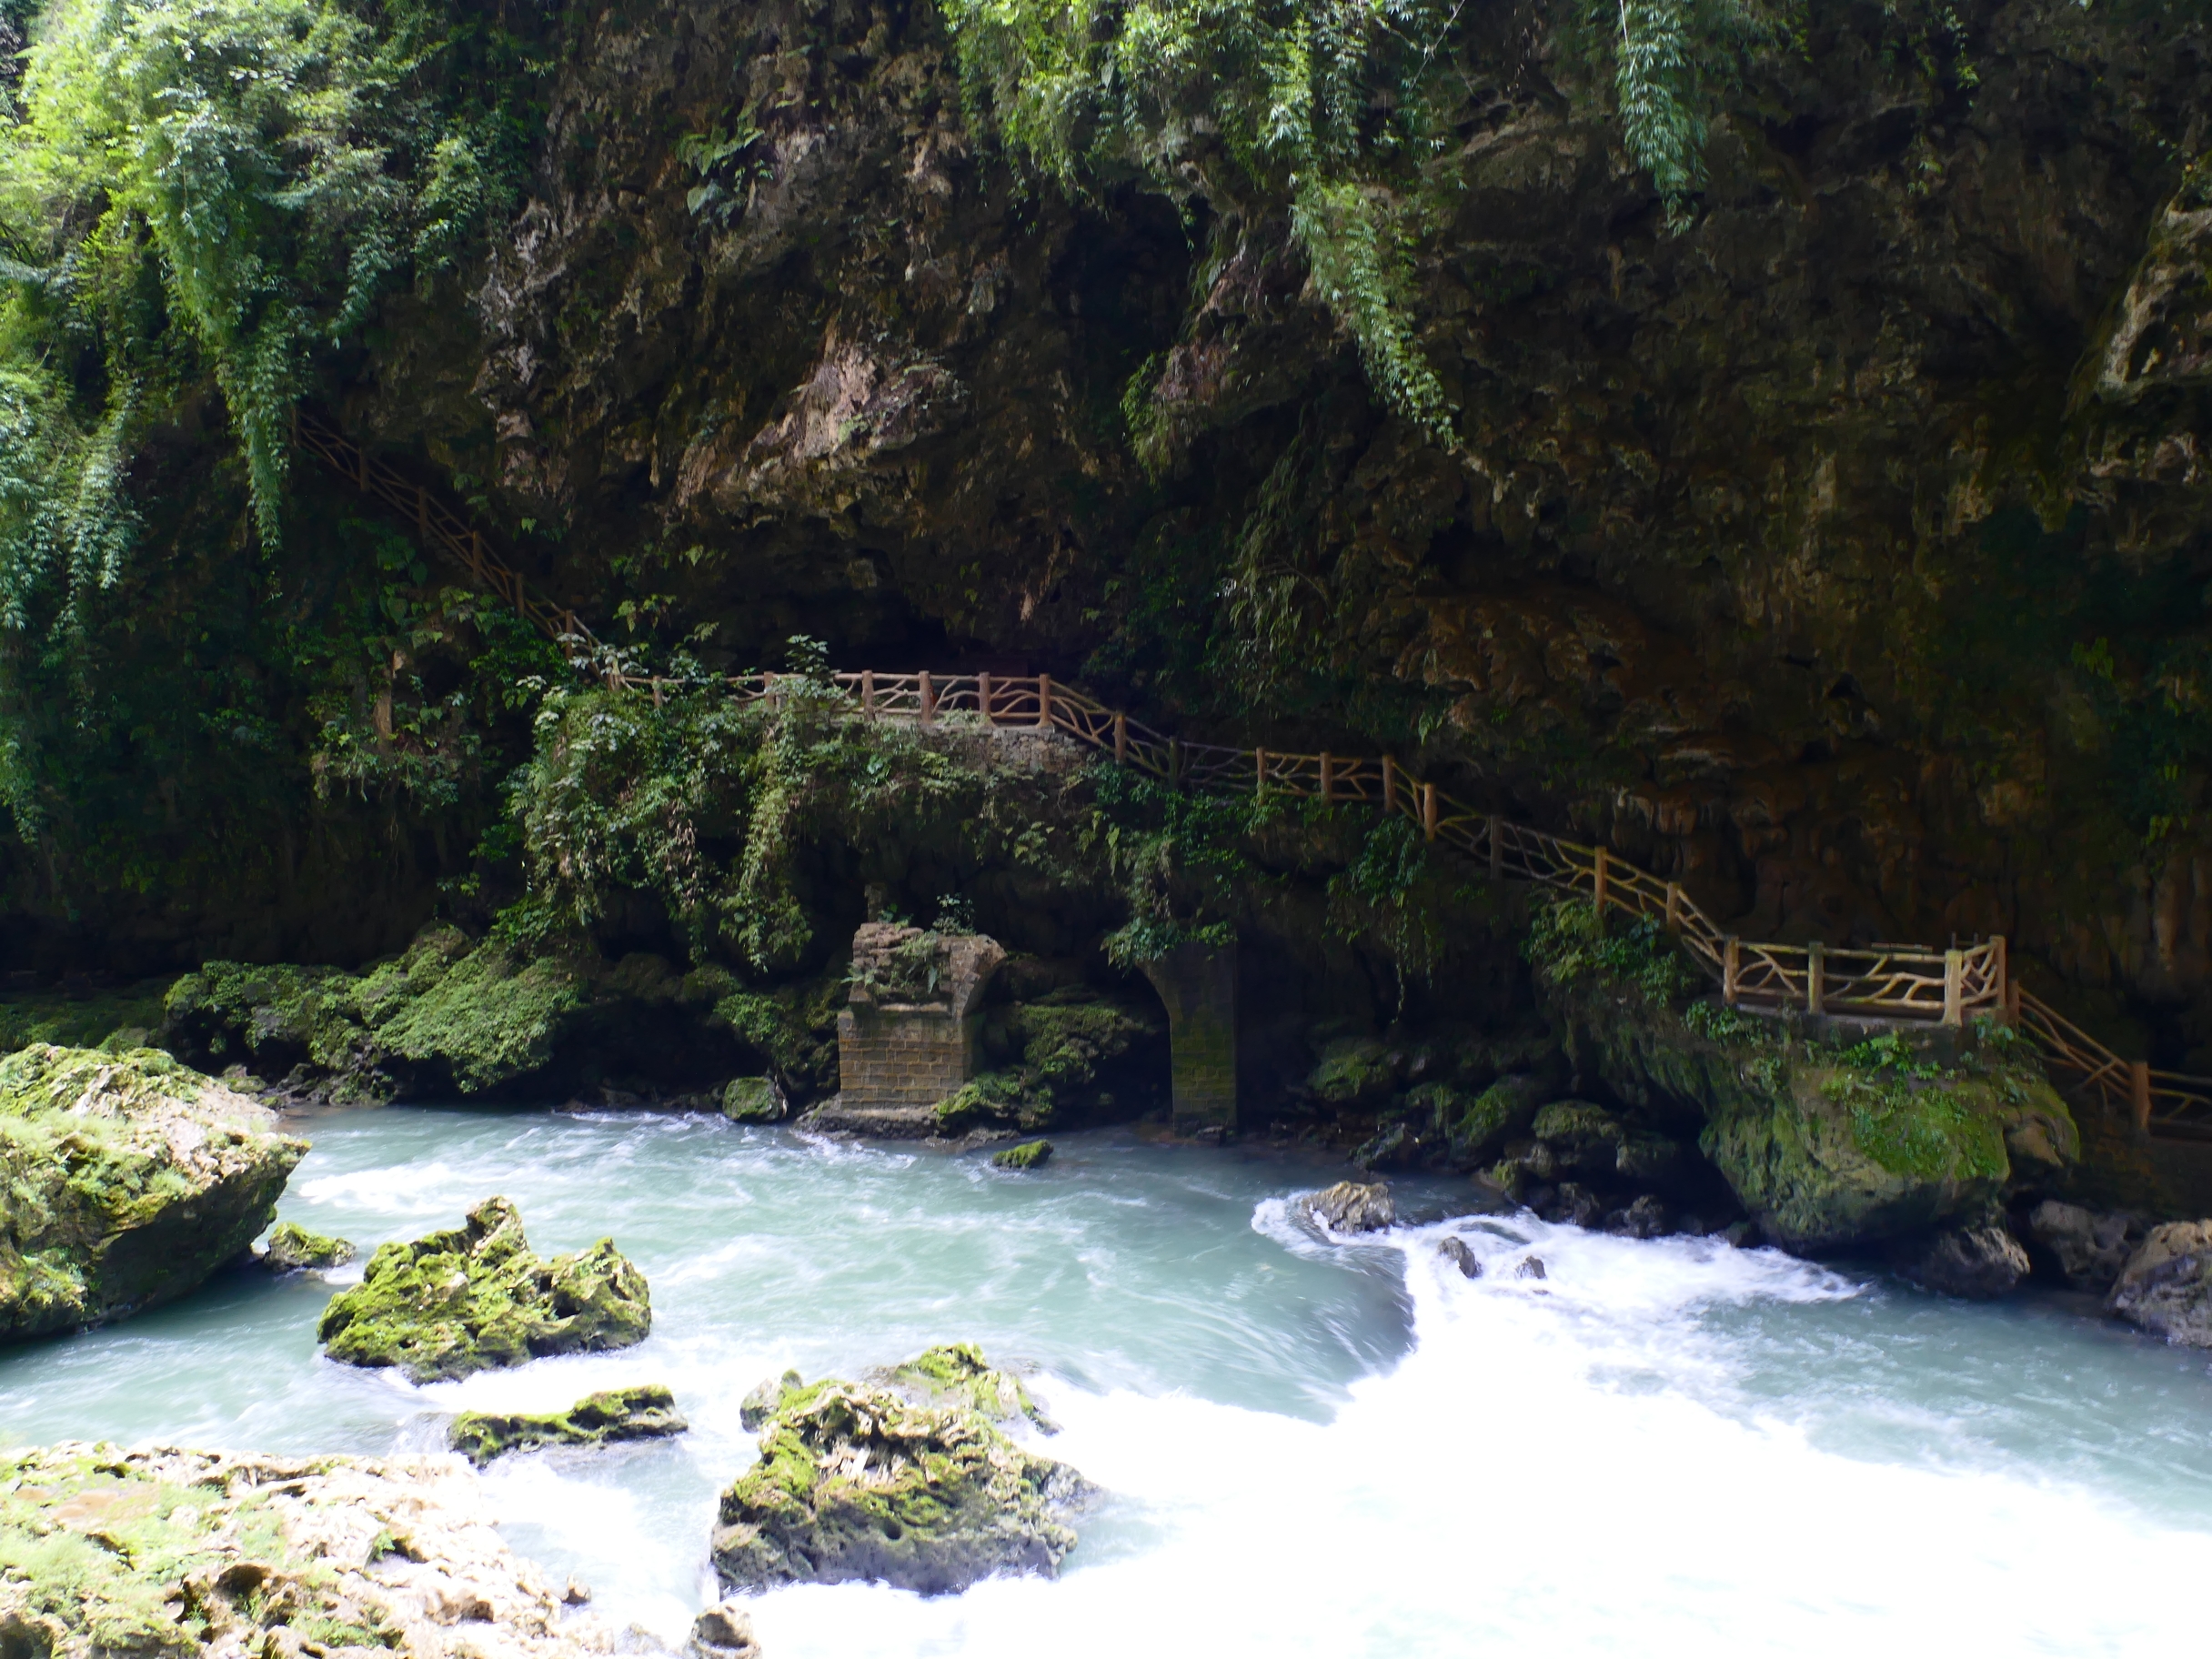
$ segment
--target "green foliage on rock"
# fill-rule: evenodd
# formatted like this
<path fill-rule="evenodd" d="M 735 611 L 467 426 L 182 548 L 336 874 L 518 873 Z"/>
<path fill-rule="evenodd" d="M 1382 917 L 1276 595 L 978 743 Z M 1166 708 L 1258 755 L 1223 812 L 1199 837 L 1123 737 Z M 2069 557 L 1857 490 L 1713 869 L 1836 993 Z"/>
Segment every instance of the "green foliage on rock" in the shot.
<path fill-rule="evenodd" d="M 1081 1478 L 1067 1466 L 1024 1451 L 969 1404 L 918 1405 L 890 1389 L 835 1380 L 794 1387 L 789 1379 L 774 1386 L 775 1403 L 761 1418 L 760 1460 L 722 1494 L 711 1546 L 715 1568 L 726 1587 L 759 1589 L 797 1583 L 881 1582 L 930 1594 L 958 1592 L 989 1574 L 1010 1572 L 1052 1575 L 1077 1540 L 1061 1518 L 1085 1493 Z"/>
<path fill-rule="evenodd" d="M 779 1122 L 785 1116 L 785 1103 L 772 1079 L 765 1077 L 742 1077 L 730 1080 L 724 1088 L 720 1108 L 725 1115 L 735 1122 Z"/>
<path fill-rule="evenodd" d="M 175 1299 L 198 1287 L 219 1265 L 241 1254 L 269 1223 L 288 1174 L 308 1150 L 307 1142 L 279 1134 L 273 1112 L 151 1049 L 112 1053 L 35 1044 L 0 1060 L 0 1340 L 66 1330 Z"/>
<path fill-rule="evenodd" d="M 542 1261 L 529 1248 L 518 1212 L 509 1200 L 494 1196 L 471 1210 L 463 1227 L 380 1246 L 368 1262 L 363 1282 L 331 1299 L 317 1332 L 333 1359 L 367 1367 L 399 1366 L 417 1382 L 453 1378 L 548 1355 L 622 1348 L 643 1341 L 651 1329 L 651 1309 L 645 1277 L 604 1238 L 583 1252 Z"/>
<path fill-rule="evenodd" d="M 345 1239 L 316 1233 L 295 1222 L 284 1222 L 274 1227 L 257 1258 L 261 1265 L 274 1272 L 342 1265 L 355 1258 L 355 1246 Z"/>
<path fill-rule="evenodd" d="M 539 1414 L 462 1412 L 448 1427 L 447 1444 L 480 1468 L 504 1453 L 554 1445 L 596 1445 L 620 1441 L 668 1437 L 686 1432 L 689 1424 L 676 1409 L 672 1393 L 664 1385 L 646 1384 L 591 1393 L 563 1412 Z"/>

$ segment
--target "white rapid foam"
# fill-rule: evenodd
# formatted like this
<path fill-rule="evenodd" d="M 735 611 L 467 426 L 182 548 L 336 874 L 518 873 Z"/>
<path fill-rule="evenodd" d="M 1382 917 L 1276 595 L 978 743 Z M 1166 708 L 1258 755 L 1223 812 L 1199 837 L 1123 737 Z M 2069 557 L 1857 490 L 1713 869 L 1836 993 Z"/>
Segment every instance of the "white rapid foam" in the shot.
<path fill-rule="evenodd" d="M 753 1459 L 739 1403 L 767 1374 L 850 1375 L 951 1339 L 1038 1369 L 1033 1384 L 1066 1431 L 1040 1443 L 1106 1490 L 1059 1581 L 997 1581 L 936 1601 L 858 1585 L 778 1591 L 755 1602 L 769 1659 L 899 1659 L 901 1655 L 1395 1659 L 1478 1654 L 2137 1654 L 2194 1651 L 2201 1625 L 2200 1565 L 2212 1543 L 2212 1384 L 2201 1354 L 2161 1348 L 2049 1295 L 1973 1306 L 1701 1241 L 1628 1242 L 1513 1218 L 1409 1227 L 1378 1238 L 1324 1241 L 1293 1220 L 1287 1195 L 1340 1174 L 1256 1149 L 1168 1150 L 1127 1135 L 1068 1135 L 1044 1171 L 1005 1177 L 975 1158 L 813 1141 L 709 1117 L 418 1110 L 319 1115 L 282 1213 L 363 1246 L 455 1224 L 472 1202 L 505 1191 L 548 1254 L 611 1233 L 651 1281 L 654 1333 L 631 1351 L 553 1359 L 424 1388 L 320 1358 L 314 1336 L 330 1279 L 231 1271 L 190 1299 L 75 1337 L 0 1351 L 0 1441 L 93 1437 L 307 1453 L 435 1449 L 457 1409 L 548 1410 L 621 1382 L 667 1382 L 693 1428 L 678 1440 L 502 1458 L 485 1477 L 516 1547 L 592 1587 L 599 1613 L 676 1641 L 715 1591 L 706 1549 L 718 1493 Z M 1485 1267 L 1469 1282 L 1434 1246 L 1457 1230 Z M 1465 1190 L 1401 1182 L 1407 1214 Z"/>
<path fill-rule="evenodd" d="M 1416 1311 L 1417 1348 L 1389 1373 L 1360 1381 L 1334 1421 L 1321 1424 L 1193 1399 L 1059 1389 L 1048 1400 L 1066 1432 L 1048 1447 L 1110 1490 L 1122 1522 L 1105 1549 L 1078 1555 L 1060 1582 L 1000 1581 L 934 1602 L 884 1589 L 801 1588 L 760 1598 L 755 1622 L 775 1659 L 843 1659 L 851 1654 L 1069 1655 L 1436 1656 L 1512 1651 L 1564 1654 L 2150 1654 L 2197 1640 L 2204 1532 L 2157 1527 L 2095 1494 L 2013 1467 L 1900 1467 L 1815 1449 L 1801 1426 L 1742 1401 L 1727 1340 L 1703 1333 L 1689 1315 L 1717 1305 L 1809 1303 L 1856 1296 L 1853 1282 L 1780 1255 L 1688 1242 L 1632 1242 L 1522 1220 L 1398 1232 Z M 1443 1232 L 1462 1230 L 1485 1268 L 1473 1283 L 1433 1251 Z M 1302 1250 L 1279 1204 L 1264 1204 L 1254 1224 Z M 1544 1280 L 1511 1276 L 1529 1254 L 1543 1259 Z"/>

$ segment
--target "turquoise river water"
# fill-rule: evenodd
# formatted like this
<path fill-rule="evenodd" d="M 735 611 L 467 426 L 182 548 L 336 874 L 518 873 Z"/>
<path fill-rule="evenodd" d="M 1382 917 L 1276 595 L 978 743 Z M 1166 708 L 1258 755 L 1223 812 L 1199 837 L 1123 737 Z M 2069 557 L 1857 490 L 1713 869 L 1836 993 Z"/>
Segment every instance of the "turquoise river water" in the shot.
<path fill-rule="evenodd" d="M 1417 1222 L 1448 1208 L 1449 1183 L 1402 1185 L 1413 1224 L 1359 1244 L 1328 1243 L 1293 1222 L 1286 1200 L 1343 1171 L 1254 1151 L 1158 1147 L 1125 1131 L 1067 1137 L 1044 1171 L 1006 1176 L 972 1155 L 834 1143 L 696 1116 L 400 1109 L 316 1115 L 281 1213 L 364 1246 L 449 1224 L 484 1195 L 511 1195 L 545 1254 L 611 1234 L 650 1278 L 656 1328 L 644 1345 L 422 1388 L 318 1358 L 312 1330 L 332 1282 L 234 1270 L 184 1304 L 0 1357 L 0 1441 L 95 1438 L 289 1451 L 436 1449 L 447 1414 L 465 1407 L 547 1409 L 622 1382 L 667 1382 L 694 1428 L 677 1442 L 504 1459 L 486 1478 L 516 1548 L 590 1585 L 599 1614 L 676 1639 L 713 1593 L 705 1546 L 717 1492 L 751 1460 L 738 1406 L 754 1382 L 784 1368 L 849 1374 L 958 1338 L 1026 1369 L 1064 1432 L 1044 1445 L 1106 1490 L 1059 1581 L 1002 1580 L 934 1601 L 878 1587 L 804 1587 L 760 1597 L 754 1616 L 769 1659 L 912 1655 L 1453 1656 L 1516 1648 L 1553 1654 L 2142 1654 L 2195 1650 L 2212 1537 L 2212 1382 L 2203 1356 L 2157 1345 L 2048 1295 L 1980 1307 L 1915 1295 L 1885 1280 L 1695 1241 L 1627 1242 L 1517 1218 Z M 1462 1231 L 1493 1271 L 1469 1282 L 1434 1252 L 1443 1231 Z M 1509 1270 L 1532 1251 L 1549 1267 L 1541 1283 Z"/>

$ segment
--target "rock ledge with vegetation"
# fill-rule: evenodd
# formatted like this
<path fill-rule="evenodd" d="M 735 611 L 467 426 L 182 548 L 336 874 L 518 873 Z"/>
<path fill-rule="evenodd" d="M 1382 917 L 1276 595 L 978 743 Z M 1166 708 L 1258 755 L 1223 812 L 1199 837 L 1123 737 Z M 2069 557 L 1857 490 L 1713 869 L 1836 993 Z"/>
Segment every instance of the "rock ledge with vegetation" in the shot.
<path fill-rule="evenodd" d="M 801 1385 L 790 1372 L 748 1399 L 748 1422 L 761 1425 L 760 1461 L 724 1493 L 711 1545 L 720 1582 L 731 1589 L 759 1589 L 796 1583 L 880 1582 L 930 1594 L 954 1593 L 994 1574 L 1053 1574 L 1078 1540 L 1065 1522 L 1091 1490 L 1072 1468 L 1017 1446 L 990 1419 L 1035 1413 L 1020 1383 L 990 1369 L 973 1348 L 960 1346 L 934 1349 L 889 1375 L 937 1403 L 920 1403 L 897 1388 L 831 1379 Z"/>
<path fill-rule="evenodd" d="M 275 1113 L 152 1049 L 116 1053 L 33 1044 L 0 1061 L 0 1340 L 62 1332 L 175 1299 L 198 1287 L 217 1267 L 244 1252 L 271 1220 L 288 1175 L 308 1149 L 307 1142 L 278 1133 Z"/>
<path fill-rule="evenodd" d="M 360 1366 L 401 1366 L 417 1382 L 456 1378 L 548 1355 L 623 1348 L 643 1341 L 652 1326 L 649 1290 L 644 1275 L 605 1238 L 581 1252 L 544 1261 L 530 1250 L 518 1212 L 509 1200 L 493 1196 L 471 1210 L 463 1227 L 380 1246 L 367 1265 L 363 1282 L 332 1298 L 317 1332 L 332 1358 Z"/>
<path fill-rule="evenodd" d="M 0 1645 L 7 1654 L 72 1659 L 129 1654 L 150 1659 L 226 1659 L 397 1652 L 419 1659 L 570 1659 L 613 1651 L 614 1642 L 594 1618 L 570 1614 L 534 1565 L 513 1555 L 482 1511 L 477 1481 L 457 1458 L 289 1457 L 66 1443 L 0 1453 Z"/>

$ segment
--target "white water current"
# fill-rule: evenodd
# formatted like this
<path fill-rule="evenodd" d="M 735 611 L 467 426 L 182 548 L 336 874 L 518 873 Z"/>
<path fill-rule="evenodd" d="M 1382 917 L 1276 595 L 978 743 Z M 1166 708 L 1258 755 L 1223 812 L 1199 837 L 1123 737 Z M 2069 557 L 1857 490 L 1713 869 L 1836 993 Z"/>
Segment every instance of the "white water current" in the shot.
<path fill-rule="evenodd" d="M 1069 1136 L 1043 1171 L 1002 1175 L 976 1156 L 837 1144 L 699 1117 L 396 1109 L 307 1117 L 315 1151 L 293 1178 L 281 1214 L 363 1246 L 455 1223 L 471 1202 L 505 1191 L 547 1255 L 609 1233 L 651 1281 L 655 1331 L 645 1345 L 421 1388 L 320 1359 L 312 1330 L 331 1282 L 233 1270 L 190 1301 L 98 1331 L 0 1352 L 0 1443 L 96 1437 L 283 1452 L 433 1449 L 457 1408 L 548 1409 L 618 1382 L 666 1382 L 694 1427 L 676 1442 L 508 1457 L 486 1477 L 516 1547 L 591 1586 L 598 1613 L 676 1640 L 713 1591 L 705 1546 L 717 1493 L 753 1456 L 738 1403 L 756 1382 L 786 1367 L 848 1375 L 955 1339 L 1023 1368 L 1063 1433 L 1038 1443 L 1106 1490 L 1059 1581 L 1002 1580 L 933 1601 L 871 1586 L 804 1587 L 759 1597 L 754 1617 L 769 1659 L 919 1655 L 1389 1659 L 1522 1651 L 1549 1654 L 2147 1654 L 2196 1651 L 2212 1542 L 2212 1382 L 2205 1361 L 2087 1316 L 2091 1304 L 2036 1292 L 1985 1307 L 1920 1296 L 1881 1279 L 1697 1241 L 1625 1242 L 1520 1218 L 1434 1221 L 1349 1245 L 1321 1241 L 1292 1222 L 1286 1198 L 1342 1172 L 1264 1152 L 1156 1147 L 1125 1131 Z M 1486 1267 L 1471 1282 L 1434 1251 L 1443 1232 L 1461 1232 Z M 1443 1214 L 1452 1183 L 1401 1183 L 1402 1210 Z M 1531 1253 L 1548 1269 L 1541 1282 L 1513 1272 Z"/>

